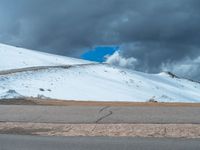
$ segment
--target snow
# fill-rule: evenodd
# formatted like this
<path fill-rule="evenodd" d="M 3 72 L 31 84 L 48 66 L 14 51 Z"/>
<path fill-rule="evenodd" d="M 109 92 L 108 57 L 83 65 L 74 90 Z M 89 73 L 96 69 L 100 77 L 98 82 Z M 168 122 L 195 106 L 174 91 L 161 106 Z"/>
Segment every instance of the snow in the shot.
<path fill-rule="evenodd" d="M 200 85 L 199 83 L 175 77 L 168 73 L 153 74 L 149 74 L 126 69 L 105 64 L 100 64 L 87 61 L 52 55 L 44 53 L 27 50 L 4 45 L 0 45 L 0 54 L 8 58 L 14 55 L 16 56 L 14 60 L 9 61 L 4 59 L 0 59 L 0 66 L 1 70 L 15 69 L 24 67 L 41 66 L 47 66 L 69 64 L 72 66 L 66 68 L 60 67 L 48 67 L 36 70 L 27 70 L 19 72 L 16 71 L 5 74 L 0 71 L 0 99 L 24 97 L 30 97 L 47 98 L 66 100 L 101 101 L 115 101 L 146 102 L 153 98 L 157 101 L 162 102 L 200 102 Z M 21 52 L 19 55 L 14 53 L 18 53 Z M 21 62 L 26 62 L 26 66 L 25 64 Z"/>
<path fill-rule="evenodd" d="M 7 45 L 3 44 L 0 44 L 0 71 L 3 70 L 15 69 L 20 68 L 28 67 L 41 66 L 52 66 L 63 65 L 82 64 L 86 64 L 91 63 L 90 61 L 82 60 L 73 58 L 65 57 L 57 55 L 50 54 L 42 52 L 35 51 L 21 48 Z"/>
<path fill-rule="evenodd" d="M 4 93 L 1 93 L 1 94 L 0 98 L 3 99 L 10 99 L 14 98 L 19 99 L 17 98 L 21 98 L 25 97 L 21 95 L 14 90 L 9 90 Z"/>

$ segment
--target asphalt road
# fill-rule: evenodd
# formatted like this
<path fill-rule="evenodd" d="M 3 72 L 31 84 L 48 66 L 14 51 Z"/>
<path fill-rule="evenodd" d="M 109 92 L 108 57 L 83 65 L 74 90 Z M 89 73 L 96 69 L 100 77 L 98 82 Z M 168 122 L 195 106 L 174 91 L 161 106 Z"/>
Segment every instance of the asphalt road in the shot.
<path fill-rule="evenodd" d="M 46 137 L 28 136 L 4 135 L 0 135 L 0 150 L 56 150 L 134 150 L 189 150 L 199 150 L 200 148 L 200 140 L 198 139 L 176 139 L 156 138 L 131 138 L 125 137 L 121 138 L 105 137 Z"/>
<path fill-rule="evenodd" d="M 157 123 L 161 124 L 170 123 L 187 123 L 200 124 L 200 107 L 153 107 L 155 106 L 149 107 L 142 106 L 126 107 L 113 107 L 81 106 L 42 106 L 34 105 L 36 106 L 18 105 L 0 105 L 0 122 L 31 122 L 38 123 L 36 122 L 45 123 Z"/>
<path fill-rule="evenodd" d="M 35 71 L 44 70 L 58 68 L 66 69 L 79 66 L 83 66 L 94 65 L 98 65 L 98 63 L 89 63 L 87 64 L 79 64 L 69 65 L 65 65 L 49 66 L 41 66 L 29 67 L 23 68 L 13 69 L 7 70 L 3 70 L 1 71 L 0 69 L 0 75 L 7 75 L 15 73 L 25 72 L 30 71 Z"/>

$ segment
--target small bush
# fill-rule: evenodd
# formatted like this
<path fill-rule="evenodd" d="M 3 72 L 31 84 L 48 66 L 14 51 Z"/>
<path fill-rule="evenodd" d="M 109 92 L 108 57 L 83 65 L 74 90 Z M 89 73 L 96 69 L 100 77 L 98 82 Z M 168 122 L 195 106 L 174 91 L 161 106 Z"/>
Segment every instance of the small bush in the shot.
<path fill-rule="evenodd" d="M 152 98 L 148 100 L 148 102 L 157 103 L 158 102 L 155 98 L 155 96 L 153 97 Z"/>

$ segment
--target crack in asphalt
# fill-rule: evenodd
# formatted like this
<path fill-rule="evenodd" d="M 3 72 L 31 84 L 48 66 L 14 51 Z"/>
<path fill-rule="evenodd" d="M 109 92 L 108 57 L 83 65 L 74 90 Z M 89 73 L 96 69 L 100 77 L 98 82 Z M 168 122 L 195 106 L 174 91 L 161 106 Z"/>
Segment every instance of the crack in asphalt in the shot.
<path fill-rule="evenodd" d="M 107 110 L 108 112 L 108 113 L 102 116 L 95 121 L 95 123 L 98 123 L 104 119 L 112 115 L 113 113 L 113 111 L 107 109 L 111 107 L 109 106 L 105 106 L 107 107 L 104 107 L 100 109 L 98 114 L 100 114 L 104 111 Z"/>

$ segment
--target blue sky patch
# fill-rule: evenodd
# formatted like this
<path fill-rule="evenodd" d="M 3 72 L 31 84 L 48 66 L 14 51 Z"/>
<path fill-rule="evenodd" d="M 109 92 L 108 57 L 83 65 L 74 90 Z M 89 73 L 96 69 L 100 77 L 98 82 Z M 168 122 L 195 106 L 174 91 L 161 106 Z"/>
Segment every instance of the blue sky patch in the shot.
<path fill-rule="evenodd" d="M 105 56 L 108 55 L 112 55 L 115 51 L 119 50 L 119 47 L 117 46 L 99 46 L 95 48 L 95 49 L 87 51 L 87 52 L 81 55 L 81 58 L 87 60 L 99 62 L 104 62 L 105 60 Z"/>

